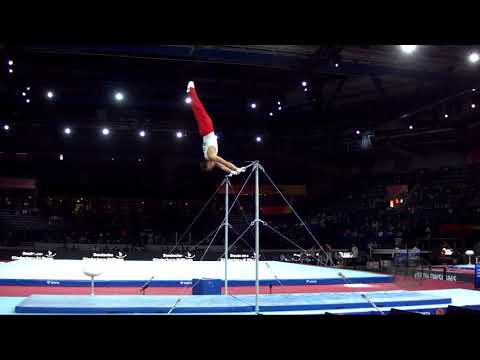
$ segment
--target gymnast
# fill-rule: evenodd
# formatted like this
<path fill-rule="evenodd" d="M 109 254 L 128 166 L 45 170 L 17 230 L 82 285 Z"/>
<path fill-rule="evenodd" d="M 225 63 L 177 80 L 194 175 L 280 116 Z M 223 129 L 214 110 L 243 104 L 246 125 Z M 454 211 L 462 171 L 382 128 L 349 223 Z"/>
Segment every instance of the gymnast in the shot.
<path fill-rule="evenodd" d="M 226 172 L 230 175 L 237 175 L 240 173 L 245 171 L 245 168 L 239 168 L 230 162 L 227 161 L 218 155 L 218 146 L 217 137 L 214 132 L 213 123 L 206 111 L 197 94 L 193 81 L 190 81 L 187 86 L 187 93 L 191 100 L 192 109 L 198 126 L 200 135 L 203 137 L 203 149 L 204 159 L 200 163 L 201 170 L 206 172 L 212 171 L 215 166 Z"/>

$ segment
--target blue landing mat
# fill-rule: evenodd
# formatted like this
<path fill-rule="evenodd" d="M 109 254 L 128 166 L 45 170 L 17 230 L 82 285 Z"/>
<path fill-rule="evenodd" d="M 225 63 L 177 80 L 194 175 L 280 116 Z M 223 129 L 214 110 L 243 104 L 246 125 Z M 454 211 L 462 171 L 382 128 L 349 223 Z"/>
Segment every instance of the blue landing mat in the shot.
<path fill-rule="evenodd" d="M 72 296 L 32 295 L 15 307 L 16 313 L 71 314 L 100 314 L 167 313 L 178 303 L 172 313 L 195 314 L 237 313 L 254 313 L 255 295 L 224 296 L 214 295 L 185 296 L 177 303 L 179 296 Z M 356 309 L 373 308 L 369 303 L 359 292 L 353 293 L 328 293 L 259 295 L 260 312 L 321 310 Z M 377 292 L 371 292 L 367 294 L 368 298 L 379 307 L 416 306 L 427 305 L 441 305 L 450 304 L 452 298 L 399 290 L 401 291 Z"/>

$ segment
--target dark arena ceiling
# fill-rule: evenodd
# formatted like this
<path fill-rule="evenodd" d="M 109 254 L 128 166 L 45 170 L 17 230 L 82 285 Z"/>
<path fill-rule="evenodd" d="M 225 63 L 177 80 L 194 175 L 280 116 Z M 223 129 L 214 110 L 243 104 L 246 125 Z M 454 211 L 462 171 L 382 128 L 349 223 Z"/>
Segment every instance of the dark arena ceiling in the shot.
<path fill-rule="evenodd" d="M 480 63 L 469 62 L 468 56 L 477 46 L 419 45 L 414 53 L 406 54 L 396 45 L 222 45 L 78 45 L 31 44 L 11 46 L 0 45 L 1 70 L 0 83 L 0 122 L 10 128 L 0 134 L 0 158 L 14 172 L 11 162 L 23 156 L 37 166 L 57 162 L 59 154 L 63 154 L 73 167 L 88 163 L 103 167 L 102 163 L 115 160 L 141 164 L 169 174 L 198 172 L 198 162 L 201 158 L 201 143 L 190 108 L 185 102 L 186 83 L 193 79 L 219 134 L 221 151 L 226 157 L 238 162 L 260 158 L 266 163 L 287 169 L 305 165 L 323 167 L 322 159 L 335 159 L 352 156 L 361 135 L 369 130 L 375 134 L 375 143 L 369 154 L 392 152 L 422 152 L 449 147 L 460 150 L 475 147 L 478 116 L 473 107 L 480 82 L 479 75 Z M 100 129 L 107 126 L 111 131 L 110 139 L 101 138 Z M 125 95 L 121 102 L 115 100 L 116 91 Z M 69 137 L 62 133 L 67 125 L 72 131 Z M 178 140 L 175 135 L 179 130 L 187 136 Z M 145 139 L 138 136 L 139 130 L 146 131 Z M 254 141 L 258 135 L 262 137 L 261 144 Z M 52 99 L 45 96 L 52 91 Z"/>

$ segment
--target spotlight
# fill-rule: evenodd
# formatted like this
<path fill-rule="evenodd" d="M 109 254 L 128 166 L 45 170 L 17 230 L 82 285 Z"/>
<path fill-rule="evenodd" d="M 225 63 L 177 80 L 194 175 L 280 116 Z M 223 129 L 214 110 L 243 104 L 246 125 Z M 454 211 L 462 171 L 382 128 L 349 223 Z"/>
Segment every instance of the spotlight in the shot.
<path fill-rule="evenodd" d="M 405 53 L 409 54 L 413 53 L 416 49 L 417 45 L 401 45 L 401 50 Z"/>
<path fill-rule="evenodd" d="M 59 156 L 59 160 L 63 161 L 64 159 L 64 158 L 63 154 L 60 154 Z"/>
<path fill-rule="evenodd" d="M 108 128 L 103 128 L 102 130 L 102 134 L 105 136 L 109 135 L 110 131 Z"/>
<path fill-rule="evenodd" d="M 54 97 L 54 93 L 52 91 L 48 91 L 46 95 L 48 99 L 49 98 L 50 99 Z"/>
<path fill-rule="evenodd" d="M 258 143 L 262 141 L 262 138 L 259 136 L 256 137 L 256 142 Z"/>
<path fill-rule="evenodd" d="M 138 158 L 138 162 L 142 162 L 142 159 L 140 158 Z"/>
<path fill-rule="evenodd" d="M 249 106 L 253 109 L 255 109 L 257 107 L 256 103 L 253 103 Z"/>
<path fill-rule="evenodd" d="M 269 115 L 271 118 L 273 116 L 273 112 L 270 112 Z"/>
<path fill-rule="evenodd" d="M 189 104 L 193 101 L 192 100 L 190 97 L 186 97 L 185 100 L 186 103 Z"/>
<path fill-rule="evenodd" d="M 70 135 L 71 133 L 71 129 L 68 127 L 67 126 L 64 130 L 64 132 L 66 135 Z"/>
<path fill-rule="evenodd" d="M 13 69 L 10 68 L 9 71 L 9 73 L 13 73 Z"/>
<path fill-rule="evenodd" d="M 471 104 L 471 108 L 475 108 L 476 106 L 476 104 Z"/>
<path fill-rule="evenodd" d="M 113 157 L 110 159 L 113 161 L 116 159 Z"/>
<path fill-rule="evenodd" d="M 474 88 L 473 87 L 472 92 L 475 92 L 477 90 Z"/>
<path fill-rule="evenodd" d="M 117 92 L 115 95 L 115 99 L 118 101 L 122 101 L 124 99 L 124 95 L 120 92 Z"/>
<path fill-rule="evenodd" d="M 180 131 L 179 130 L 176 134 L 177 139 L 178 138 L 182 138 L 183 137 L 183 133 Z"/>
<path fill-rule="evenodd" d="M 448 118 L 448 114 L 444 114 L 444 118 Z"/>
<path fill-rule="evenodd" d="M 411 124 L 409 127 L 410 130 L 413 130 L 413 126 Z"/>
<path fill-rule="evenodd" d="M 307 82 L 305 81 L 303 81 L 302 84 L 303 87 L 306 87 L 307 86 Z"/>
<path fill-rule="evenodd" d="M 280 107 L 279 105 L 278 110 L 281 111 L 282 109 L 281 105 Z"/>
<path fill-rule="evenodd" d="M 26 93 L 24 92 L 22 92 L 22 96 L 26 96 Z"/>
<path fill-rule="evenodd" d="M 26 103 L 30 103 L 30 99 L 26 99 Z"/>
<path fill-rule="evenodd" d="M 356 134 L 359 135 L 360 135 L 360 131 L 358 130 L 356 130 Z"/>
<path fill-rule="evenodd" d="M 26 90 L 29 91 L 30 89 L 30 87 L 27 87 Z"/>
<path fill-rule="evenodd" d="M 276 104 L 281 105 L 281 102 L 279 101 L 276 102 L 278 103 Z"/>
<path fill-rule="evenodd" d="M 142 130 L 139 132 L 139 136 L 141 137 L 145 137 L 146 133 L 144 130 Z"/>
<path fill-rule="evenodd" d="M 469 61 L 472 63 L 477 63 L 480 58 L 479 54 L 476 52 L 469 54 Z"/>
<path fill-rule="evenodd" d="M 335 63 L 335 67 L 339 67 L 339 64 L 337 63 Z"/>
<path fill-rule="evenodd" d="M 307 92 L 308 90 L 308 88 L 304 88 L 304 92 Z"/>
<path fill-rule="evenodd" d="M 11 60 L 9 60 L 8 63 L 8 65 L 12 66 L 13 65 L 13 61 Z"/>
<path fill-rule="evenodd" d="M 9 125 L 7 124 L 6 123 L 3 127 L 4 130 L 7 131 L 10 129 Z"/>

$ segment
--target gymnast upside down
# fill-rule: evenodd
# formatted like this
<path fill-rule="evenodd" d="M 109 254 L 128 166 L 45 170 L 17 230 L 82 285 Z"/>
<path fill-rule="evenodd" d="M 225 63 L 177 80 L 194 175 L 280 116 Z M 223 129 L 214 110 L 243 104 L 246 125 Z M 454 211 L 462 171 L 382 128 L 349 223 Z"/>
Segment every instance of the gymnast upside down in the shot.
<path fill-rule="evenodd" d="M 203 138 L 203 146 L 202 144 L 204 159 L 199 163 L 203 172 L 212 171 L 215 166 L 226 172 L 230 175 L 237 175 L 245 170 L 245 168 L 239 168 L 230 162 L 227 161 L 218 155 L 218 146 L 217 137 L 214 132 L 213 123 L 206 111 L 196 92 L 195 86 L 192 80 L 187 85 L 187 93 L 191 99 L 191 104 L 194 116 L 197 122 L 200 134 Z"/>

